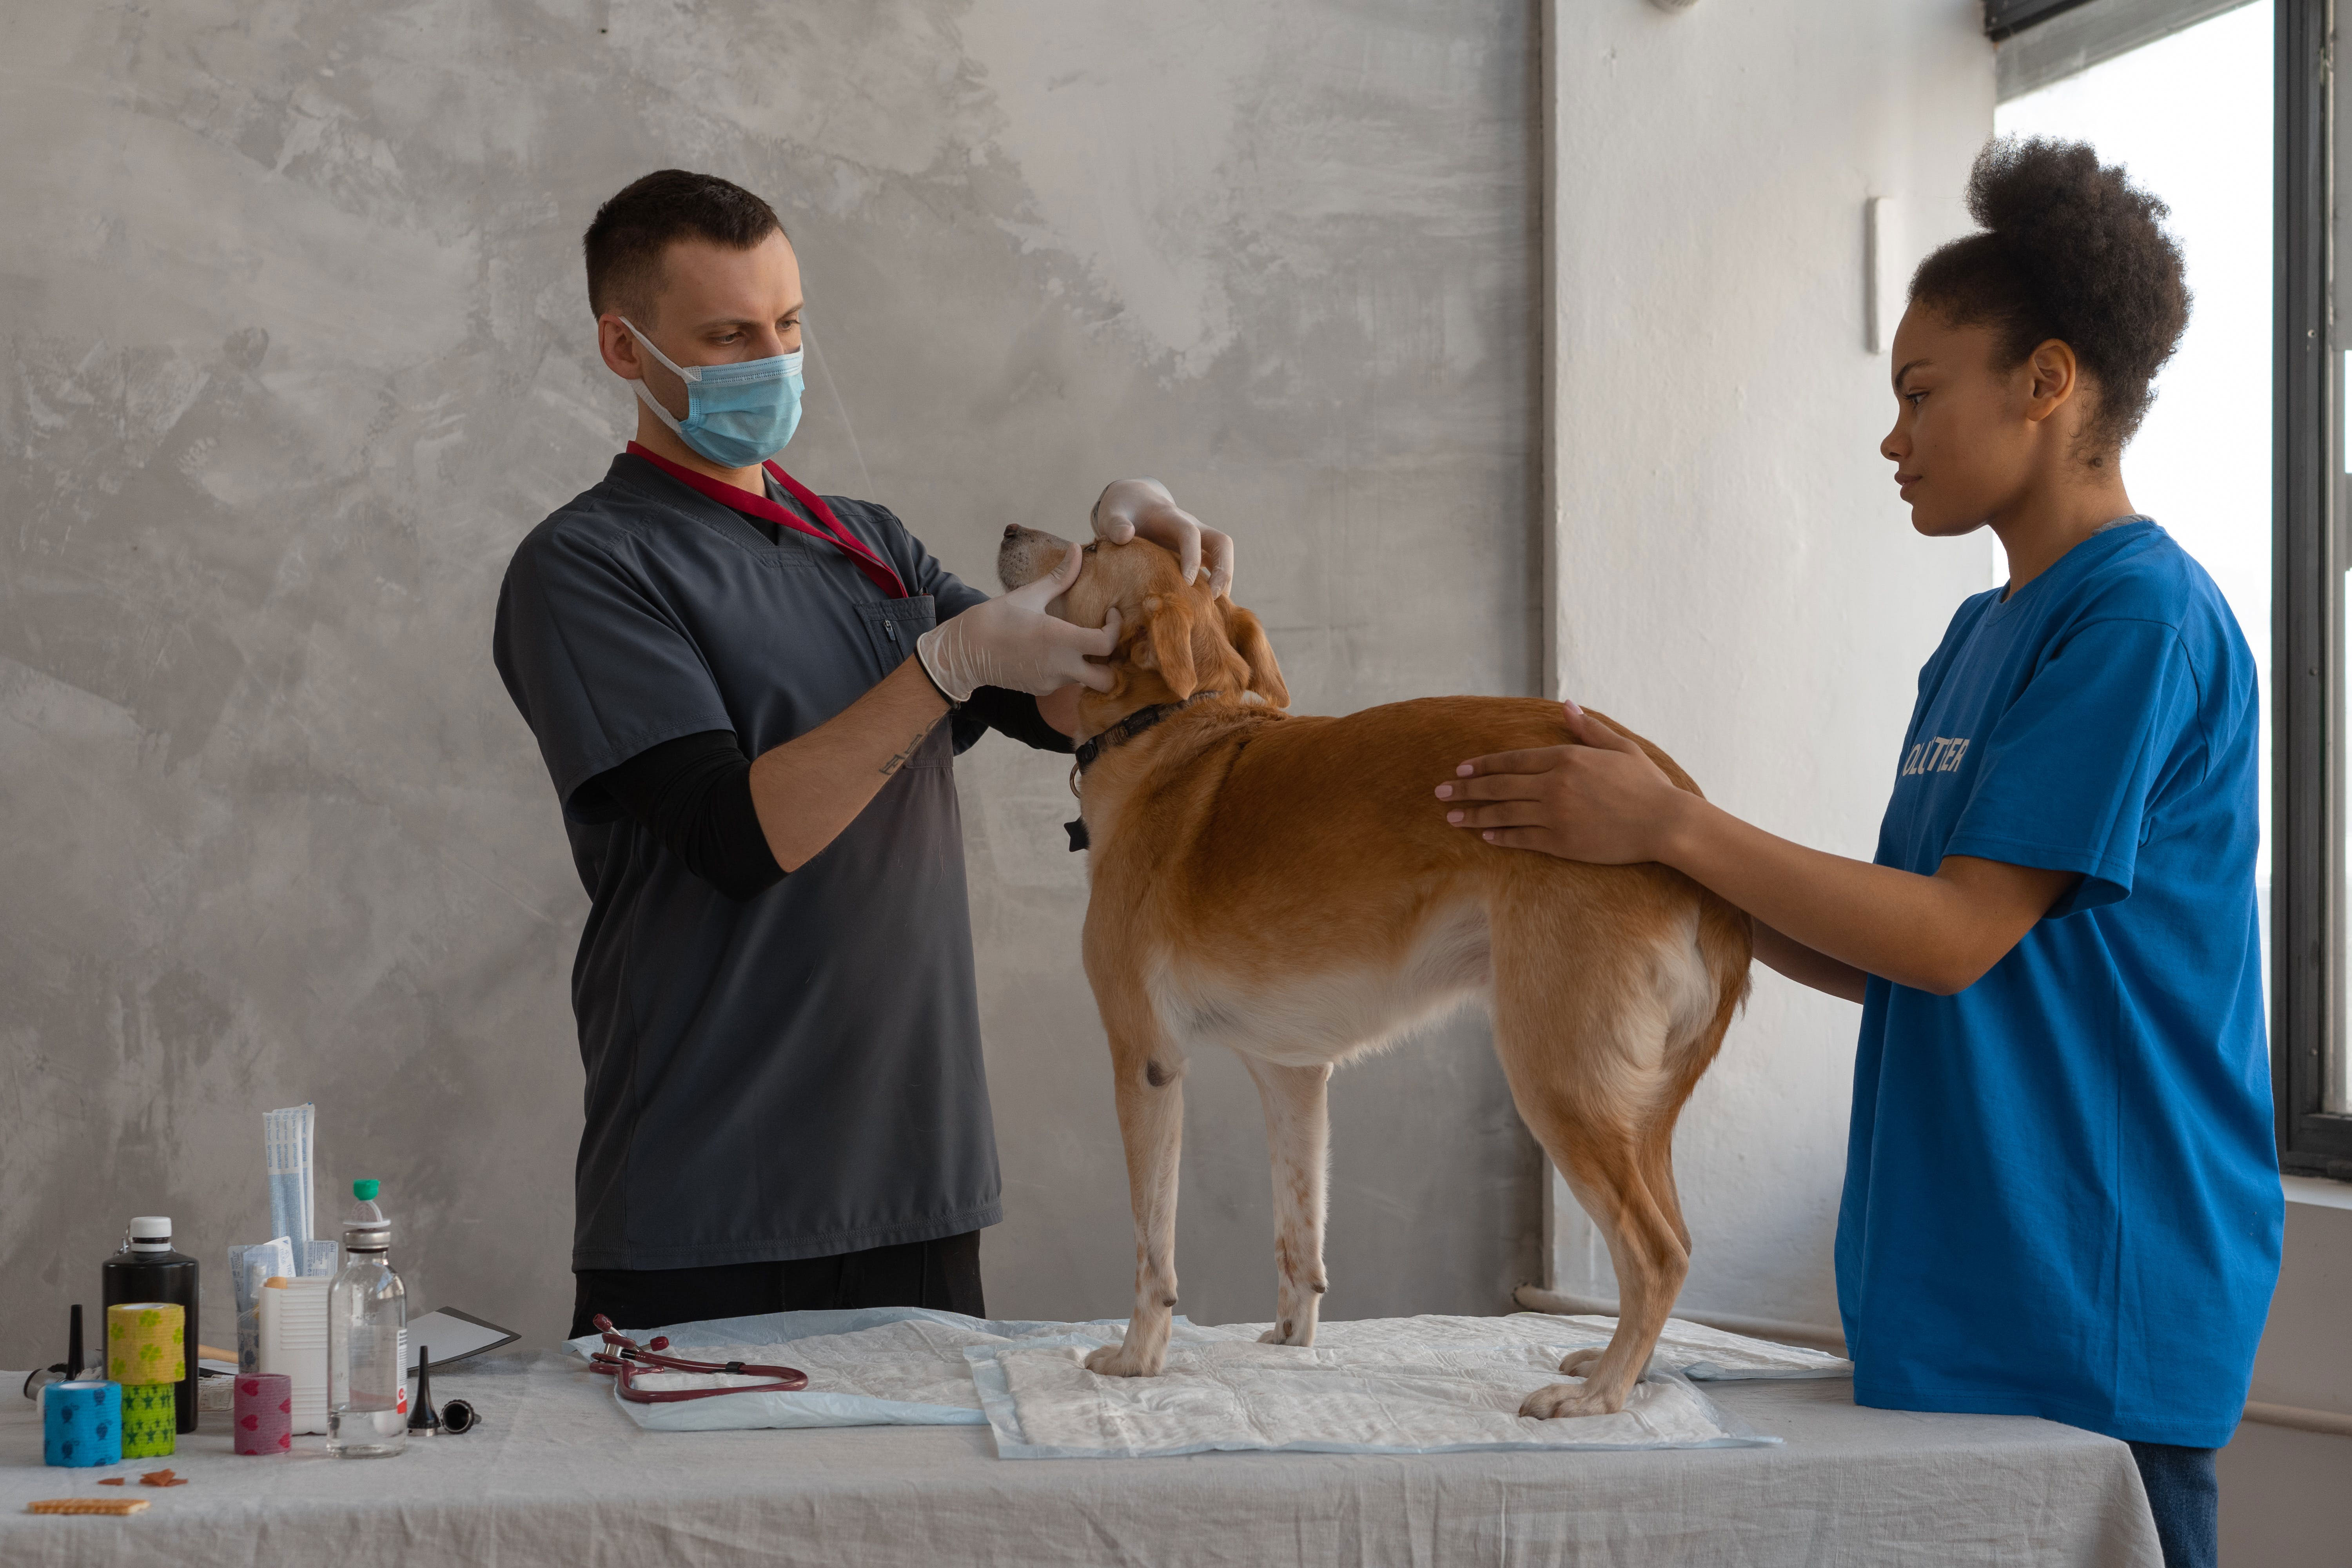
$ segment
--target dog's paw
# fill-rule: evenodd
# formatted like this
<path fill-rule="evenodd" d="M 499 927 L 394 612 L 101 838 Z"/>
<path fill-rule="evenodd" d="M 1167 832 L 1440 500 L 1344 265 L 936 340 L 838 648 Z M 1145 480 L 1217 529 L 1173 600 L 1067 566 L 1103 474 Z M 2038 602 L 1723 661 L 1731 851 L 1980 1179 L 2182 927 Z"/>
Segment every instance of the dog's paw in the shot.
<path fill-rule="evenodd" d="M 1315 1325 L 1311 1321 L 1303 1321 L 1296 1319 L 1285 1319 L 1259 1336 L 1258 1342 L 1264 1343 L 1302 1346 L 1311 1346 L 1314 1338 Z"/>
<path fill-rule="evenodd" d="M 1557 1368 L 1563 1374 L 1580 1377 L 1589 1375 L 1587 1369 L 1600 1363 L 1606 1353 L 1605 1347 L 1594 1347 L 1573 1351 L 1565 1355 Z"/>
<path fill-rule="evenodd" d="M 1123 1344 L 1097 1349 L 1087 1355 L 1084 1363 L 1086 1370 L 1106 1376 L 1127 1377 L 1147 1377 L 1159 1375 L 1164 1364 L 1164 1352 L 1159 1354 L 1145 1354 Z"/>
<path fill-rule="evenodd" d="M 1535 1391 L 1523 1401 L 1518 1413 L 1521 1416 L 1543 1419 L 1608 1415 L 1620 1411 L 1624 1404 L 1623 1397 L 1611 1398 L 1607 1390 L 1590 1381 L 1574 1384 L 1556 1384 Z"/>

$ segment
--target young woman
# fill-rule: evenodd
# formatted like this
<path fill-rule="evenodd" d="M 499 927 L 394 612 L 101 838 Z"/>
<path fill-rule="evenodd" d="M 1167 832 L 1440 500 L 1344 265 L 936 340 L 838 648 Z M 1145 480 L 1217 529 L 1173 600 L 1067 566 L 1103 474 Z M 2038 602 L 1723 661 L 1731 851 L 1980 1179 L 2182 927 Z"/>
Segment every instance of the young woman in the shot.
<path fill-rule="evenodd" d="M 2258 733 L 2254 665 L 2240 628 L 2208 574 L 2127 499 L 2117 463 L 2188 317 L 2181 257 L 2158 223 L 2168 209 L 2080 143 L 1995 142 L 1976 163 L 1968 198 L 1982 231 L 1943 247 L 1918 268 L 1893 347 L 1897 420 L 1882 446 L 1920 534 L 1948 540 L 1990 525 L 2008 552 L 2008 584 L 1965 601 L 1923 672 L 1873 864 L 1784 841 L 1673 786 L 1633 744 L 1566 704 L 1574 745 L 1475 758 L 1436 789 L 1448 820 L 1499 846 L 1602 863 L 1661 861 L 1752 913 L 1758 957 L 1787 977 L 1864 1005 L 1835 1263 L 1858 1402 L 1899 1409 L 2037 1415 L 2127 1440 L 2139 1465 L 2170 1568 L 2215 1561 L 2215 1454 L 2237 1425 L 2277 1270 L 2283 1214 L 2273 1134 L 2254 882 Z"/>

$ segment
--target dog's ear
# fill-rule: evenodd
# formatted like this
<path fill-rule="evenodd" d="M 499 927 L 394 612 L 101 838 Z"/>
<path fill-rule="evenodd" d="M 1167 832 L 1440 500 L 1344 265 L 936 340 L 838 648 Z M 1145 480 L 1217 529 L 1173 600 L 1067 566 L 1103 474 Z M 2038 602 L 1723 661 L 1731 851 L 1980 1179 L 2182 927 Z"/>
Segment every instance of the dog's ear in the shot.
<path fill-rule="evenodd" d="M 1224 599 L 1223 606 L 1227 641 L 1248 665 L 1250 673 L 1247 689 L 1258 693 L 1267 704 L 1278 709 L 1287 709 L 1289 695 L 1268 639 L 1257 616 Z"/>
<path fill-rule="evenodd" d="M 1138 668 L 1157 671 L 1179 701 L 1191 696 L 1198 685 L 1192 646 L 1193 616 L 1191 606 L 1177 596 L 1153 594 L 1146 598 L 1141 605 L 1144 624 L 1130 649 L 1130 662 Z"/>

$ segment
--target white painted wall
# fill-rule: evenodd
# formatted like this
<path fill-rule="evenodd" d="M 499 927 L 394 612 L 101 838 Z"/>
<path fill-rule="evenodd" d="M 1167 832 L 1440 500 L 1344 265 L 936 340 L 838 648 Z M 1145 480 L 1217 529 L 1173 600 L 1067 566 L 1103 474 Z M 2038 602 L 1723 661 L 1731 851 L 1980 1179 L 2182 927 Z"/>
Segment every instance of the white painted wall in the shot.
<path fill-rule="evenodd" d="M 1551 489 L 1557 675 L 1562 690 L 1627 722 L 1675 753 L 1715 800 L 1768 829 L 1840 854 L 1871 853 L 1916 676 L 1959 600 L 1989 582 L 1990 536 L 1935 543 L 1913 535 L 1876 447 L 1893 417 L 1887 360 L 1864 350 L 1863 210 L 1870 195 L 1899 198 L 1901 277 L 1927 248 L 1969 227 L 1959 200 L 1969 161 L 1992 128 L 1994 73 L 1975 0 L 1756 0 L 1668 13 L 1628 0 L 1556 0 L 1548 17 L 1547 94 L 1551 119 Z M 1696 1254 L 1684 1307 L 1824 1325 L 1837 1322 L 1831 1254 L 1859 1009 L 1796 987 L 1759 966 L 1754 1000 L 1683 1118 L 1675 1157 Z M 1607 1258 L 1555 1177 L 1550 1258 L 1556 1289 L 1613 1298 Z"/>

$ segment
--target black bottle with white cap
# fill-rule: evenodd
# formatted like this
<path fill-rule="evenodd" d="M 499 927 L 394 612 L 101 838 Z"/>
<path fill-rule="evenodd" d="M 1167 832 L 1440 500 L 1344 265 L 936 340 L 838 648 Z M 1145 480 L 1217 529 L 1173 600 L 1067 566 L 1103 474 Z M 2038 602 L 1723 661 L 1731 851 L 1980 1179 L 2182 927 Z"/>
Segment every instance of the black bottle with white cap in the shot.
<path fill-rule="evenodd" d="M 199 1264 L 194 1258 L 173 1249 L 173 1225 L 169 1217 L 151 1215 L 132 1219 L 121 1249 L 103 1265 L 100 1310 L 101 1363 L 103 1360 L 104 1307 L 126 1303 L 156 1302 L 178 1303 L 184 1310 L 186 1358 L 184 1374 L 175 1390 L 176 1431 L 181 1434 L 194 1432 L 197 1423 Z"/>

